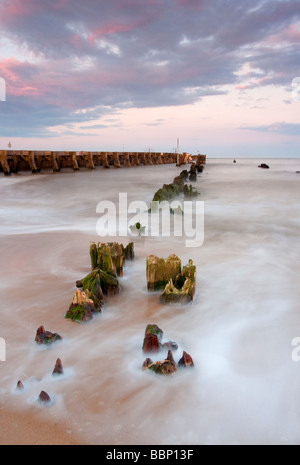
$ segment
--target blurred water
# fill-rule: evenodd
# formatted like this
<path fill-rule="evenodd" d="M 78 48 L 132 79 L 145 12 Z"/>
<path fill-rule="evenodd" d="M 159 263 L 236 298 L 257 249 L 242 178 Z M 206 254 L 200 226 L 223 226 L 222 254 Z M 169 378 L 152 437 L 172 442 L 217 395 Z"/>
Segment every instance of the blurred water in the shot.
<path fill-rule="evenodd" d="M 270 164 L 270 170 L 257 169 L 260 160 L 237 160 L 212 159 L 195 184 L 205 202 L 205 241 L 201 248 L 186 248 L 184 238 L 141 237 L 135 239 L 136 260 L 128 263 L 121 283 L 122 293 L 106 300 L 103 313 L 87 324 L 79 325 L 63 318 L 72 298 L 75 282 L 89 271 L 89 242 L 101 240 L 96 234 L 96 205 L 103 200 L 118 202 L 119 192 L 128 192 L 128 201 L 139 200 L 150 202 L 155 191 L 165 183 L 171 182 L 181 169 L 168 165 L 105 170 L 100 169 L 90 172 L 14 176 L 0 179 L 0 227 L 1 277 L 0 337 L 4 337 L 7 345 L 6 362 L 0 362 L 0 391 L 2 399 L 14 408 L 27 411 L 36 409 L 42 417 L 63 421 L 67 418 L 73 423 L 73 431 L 92 444 L 300 444 L 298 394 L 300 386 L 300 365 L 292 360 L 292 338 L 300 336 L 299 291 L 299 209 L 300 161 L 291 159 L 261 160 Z M 192 257 L 197 267 L 197 286 L 194 304 L 183 306 L 161 306 L 158 294 L 146 292 L 145 257 L 151 253 L 164 257 L 175 252 L 185 264 Z M 196 366 L 165 378 L 140 370 L 145 357 L 141 349 L 145 328 L 148 323 L 157 323 L 164 332 L 164 340 L 175 340 L 180 347 L 173 355 L 177 362 L 185 349 L 192 357 Z M 51 331 L 61 333 L 63 340 L 49 348 L 39 347 L 34 342 L 36 328 L 42 324 Z M 46 390 L 53 400 L 49 407 L 41 408 L 36 402 L 40 390 Z M 61 378 L 51 376 L 57 356 L 61 358 L 66 372 Z M 20 378 L 26 388 L 20 394 L 14 389 Z M 115 238 L 124 244 L 132 239 Z"/>

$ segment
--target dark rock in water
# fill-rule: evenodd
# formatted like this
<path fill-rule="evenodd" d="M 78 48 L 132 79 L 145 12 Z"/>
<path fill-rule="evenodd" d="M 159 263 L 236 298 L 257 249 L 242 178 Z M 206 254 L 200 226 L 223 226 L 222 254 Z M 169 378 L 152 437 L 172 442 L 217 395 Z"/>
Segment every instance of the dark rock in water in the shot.
<path fill-rule="evenodd" d="M 62 339 L 60 335 L 56 333 L 53 333 L 44 329 L 44 326 L 40 326 L 37 331 L 36 334 L 35 341 L 39 344 L 48 344 Z"/>
<path fill-rule="evenodd" d="M 296 171 L 296 174 L 300 174 L 300 171 Z"/>
<path fill-rule="evenodd" d="M 38 400 L 43 403 L 47 403 L 51 401 L 51 399 L 47 392 L 43 391 L 41 391 L 39 395 L 39 396 Z"/>
<path fill-rule="evenodd" d="M 197 174 L 195 173 L 193 173 L 189 175 L 189 180 L 192 181 L 196 181 L 197 179 Z"/>
<path fill-rule="evenodd" d="M 183 188 L 184 197 L 187 198 L 191 198 L 195 197 L 199 195 L 198 191 L 194 190 L 192 186 L 193 185 L 189 185 L 185 184 Z"/>
<path fill-rule="evenodd" d="M 161 342 L 163 334 L 163 332 L 157 325 L 153 324 L 149 324 L 146 328 L 145 333 L 143 344 L 143 351 L 146 352 L 157 352 L 160 350 L 161 346 Z"/>
<path fill-rule="evenodd" d="M 23 390 L 24 388 L 24 386 L 21 380 L 20 379 L 17 383 L 16 389 L 17 388 L 19 390 Z"/>
<path fill-rule="evenodd" d="M 197 166 L 194 164 L 192 164 L 189 173 L 189 180 L 194 181 L 198 180 L 197 179 Z"/>
<path fill-rule="evenodd" d="M 267 169 L 271 168 L 267 165 L 268 164 L 263 163 L 257 167 Z"/>
<path fill-rule="evenodd" d="M 181 359 L 179 360 L 178 365 L 180 367 L 193 367 L 194 365 L 193 361 L 191 356 L 184 351 L 183 350 L 183 354 Z"/>
<path fill-rule="evenodd" d="M 174 178 L 173 182 L 174 186 L 175 184 L 181 193 L 183 190 L 184 180 L 181 176 L 178 176 Z"/>
<path fill-rule="evenodd" d="M 183 179 L 188 179 L 189 174 L 187 170 L 183 170 L 182 172 L 181 170 L 180 177 Z"/>
<path fill-rule="evenodd" d="M 146 352 L 158 352 L 160 349 L 160 344 L 156 335 L 149 332 L 145 336 L 143 344 L 143 351 Z"/>
<path fill-rule="evenodd" d="M 161 202 L 165 200 L 167 201 L 172 199 L 180 194 L 181 190 L 180 185 L 176 183 L 177 184 L 171 183 L 173 184 L 164 184 L 163 187 L 158 190 L 154 195 L 152 202 Z"/>
<path fill-rule="evenodd" d="M 56 361 L 56 363 L 53 370 L 52 374 L 54 375 L 59 374 L 57 375 L 62 374 L 63 374 L 63 368 L 62 363 L 60 358 L 59 357 Z"/>
<path fill-rule="evenodd" d="M 234 160 L 233 163 L 236 163 L 236 160 Z"/>
<path fill-rule="evenodd" d="M 174 360 L 173 355 L 171 350 L 169 350 L 168 353 L 167 357 L 165 360 L 156 362 L 155 367 L 155 373 L 162 374 L 166 375 L 171 374 L 177 371 L 177 366 Z M 148 369 L 151 369 L 152 365 L 149 365 Z"/>
<path fill-rule="evenodd" d="M 159 342 L 163 341 L 162 340 L 163 334 L 163 332 L 159 326 L 155 324 L 148 324 L 145 331 L 145 335 L 149 333 L 150 333 L 157 336 Z"/>
<path fill-rule="evenodd" d="M 161 348 L 164 349 L 169 350 L 169 349 L 173 350 L 177 350 L 178 348 L 178 344 L 176 342 L 172 341 L 167 341 L 169 342 L 166 342 L 162 344 L 161 343 Z"/>
<path fill-rule="evenodd" d="M 145 333 L 143 344 L 143 350 L 146 354 L 146 352 L 152 352 L 152 353 L 160 351 L 162 349 L 168 349 L 177 350 L 178 346 L 176 342 L 170 341 L 163 343 L 162 344 L 163 332 L 157 325 L 153 324 L 148 324 L 146 328 Z"/>
<path fill-rule="evenodd" d="M 142 368 L 144 369 L 148 369 L 150 365 L 154 364 L 153 363 L 153 362 L 150 358 L 146 358 L 143 364 Z"/>
<path fill-rule="evenodd" d="M 197 165 L 197 169 L 198 173 L 202 173 L 204 169 L 204 166 L 202 165 Z"/>

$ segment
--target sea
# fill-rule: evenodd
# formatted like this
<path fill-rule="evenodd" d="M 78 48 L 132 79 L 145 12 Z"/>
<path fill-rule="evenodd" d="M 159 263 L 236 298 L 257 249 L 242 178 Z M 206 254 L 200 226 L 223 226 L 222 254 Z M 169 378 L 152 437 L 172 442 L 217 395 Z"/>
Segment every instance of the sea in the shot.
<path fill-rule="evenodd" d="M 99 236 L 97 226 L 100 216 L 98 205 L 115 204 L 117 219 L 120 193 L 126 194 L 129 202 L 140 201 L 149 204 L 155 192 L 189 166 L 162 165 L 125 168 L 74 172 L 66 169 L 59 173 L 44 172 L 36 175 L 24 172 L 0 179 L 0 293 L 0 336 L 5 343 L 5 360 L 0 361 L 0 396 L 5 406 L 21 413 L 34 412 L 42 419 L 64 425 L 68 420 L 68 431 L 89 444 L 138 445 L 195 445 L 300 444 L 300 259 L 300 159 L 228 159 L 207 158 L 205 168 L 191 184 L 200 194 L 192 200 L 203 204 L 203 240 L 193 246 L 187 246 L 186 237 L 172 234 L 151 236 L 108 235 Z M 126 262 L 118 296 L 106 296 L 102 312 L 86 323 L 77 323 L 65 318 L 78 280 L 90 272 L 89 243 L 112 241 L 127 244 L 134 241 L 135 259 Z M 165 259 L 174 252 L 185 266 L 191 258 L 197 267 L 196 291 L 193 302 L 185 305 L 165 305 L 160 302 L 160 293 L 147 291 L 146 259 L 151 253 Z M 147 324 L 156 324 L 163 330 L 163 341 L 175 341 L 179 347 L 172 354 L 177 363 L 185 350 L 192 358 L 195 366 L 181 369 L 167 377 L 141 368 L 146 357 L 141 348 Z M 48 331 L 59 333 L 63 339 L 47 347 L 35 343 L 36 330 L 42 324 Z M 62 360 L 64 375 L 53 377 L 52 372 L 57 358 Z M 51 401 L 45 406 L 36 401 L 42 389 L 49 394 Z M 149 357 L 155 361 L 165 359 L 167 350 Z M 24 385 L 22 392 L 15 388 L 19 379 Z M 269 165 L 269 169 L 257 168 L 263 162 Z"/>

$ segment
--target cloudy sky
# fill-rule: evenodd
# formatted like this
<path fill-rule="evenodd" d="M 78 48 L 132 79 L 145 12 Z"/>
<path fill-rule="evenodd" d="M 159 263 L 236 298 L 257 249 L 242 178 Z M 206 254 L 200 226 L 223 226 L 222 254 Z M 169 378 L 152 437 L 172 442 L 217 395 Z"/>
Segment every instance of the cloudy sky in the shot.
<path fill-rule="evenodd" d="M 14 149 L 82 150 L 175 151 L 178 136 L 181 151 L 206 154 L 211 157 L 300 157 L 300 0 L 23 0 L 0 0 L 0 148 L 6 148 L 9 141 Z"/>

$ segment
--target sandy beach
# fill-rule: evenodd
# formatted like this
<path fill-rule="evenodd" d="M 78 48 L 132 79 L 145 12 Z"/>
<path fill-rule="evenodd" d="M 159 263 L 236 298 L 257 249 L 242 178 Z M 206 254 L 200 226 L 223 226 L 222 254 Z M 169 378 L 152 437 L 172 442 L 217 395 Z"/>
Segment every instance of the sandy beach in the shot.
<path fill-rule="evenodd" d="M 0 445 L 85 445 L 82 441 L 74 435 L 67 425 L 63 426 L 59 423 L 54 422 L 41 419 L 37 416 L 26 412 L 14 411 L 11 410 L 1 403 L 0 406 Z"/>

